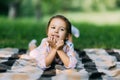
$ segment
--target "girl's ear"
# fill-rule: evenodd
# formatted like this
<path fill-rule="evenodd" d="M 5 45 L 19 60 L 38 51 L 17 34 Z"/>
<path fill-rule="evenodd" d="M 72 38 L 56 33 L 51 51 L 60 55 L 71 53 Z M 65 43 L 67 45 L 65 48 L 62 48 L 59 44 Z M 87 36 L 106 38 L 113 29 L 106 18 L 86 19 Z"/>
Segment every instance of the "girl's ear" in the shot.
<path fill-rule="evenodd" d="M 71 41 L 72 43 L 72 34 L 68 33 L 66 39 L 67 40 Z"/>

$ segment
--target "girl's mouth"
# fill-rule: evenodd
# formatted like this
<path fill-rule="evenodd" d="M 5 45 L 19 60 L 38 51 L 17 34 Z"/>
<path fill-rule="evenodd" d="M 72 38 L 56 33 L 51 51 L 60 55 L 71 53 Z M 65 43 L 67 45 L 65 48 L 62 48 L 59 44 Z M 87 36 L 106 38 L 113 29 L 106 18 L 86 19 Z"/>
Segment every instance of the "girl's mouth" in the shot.
<path fill-rule="evenodd" d="M 57 35 L 52 35 L 53 38 L 59 38 L 59 36 Z"/>

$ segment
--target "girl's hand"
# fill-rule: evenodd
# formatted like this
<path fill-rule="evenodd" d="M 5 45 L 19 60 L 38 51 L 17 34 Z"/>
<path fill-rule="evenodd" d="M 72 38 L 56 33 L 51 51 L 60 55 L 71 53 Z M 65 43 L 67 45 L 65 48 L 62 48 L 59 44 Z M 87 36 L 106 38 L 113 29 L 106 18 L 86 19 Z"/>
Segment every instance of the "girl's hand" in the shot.
<path fill-rule="evenodd" d="M 57 40 L 56 45 L 56 49 L 58 50 L 62 50 L 63 49 L 64 41 L 62 40 Z"/>
<path fill-rule="evenodd" d="M 56 41 L 53 37 L 49 37 L 48 40 L 48 42 L 52 49 L 53 47 L 53 49 L 56 48 Z"/>
<path fill-rule="evenodd" d="M 64 41 L 62 40 L 56 39 L 53 37 L 49 37 L 48 40 L 48 42 L 52 49 L 61 50 L 62 50 L 64 45 Z"/>

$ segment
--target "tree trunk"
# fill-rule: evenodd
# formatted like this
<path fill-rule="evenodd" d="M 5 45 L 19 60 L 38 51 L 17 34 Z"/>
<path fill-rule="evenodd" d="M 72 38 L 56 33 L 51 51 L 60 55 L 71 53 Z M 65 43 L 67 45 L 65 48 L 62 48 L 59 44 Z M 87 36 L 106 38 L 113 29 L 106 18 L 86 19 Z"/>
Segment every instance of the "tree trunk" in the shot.
<path fill-rule="evenodd" d="M 12 4 L 10 4 L 9 9 L 8 16 L 10 19 L 14 19 L 16 16 L 16 10 L 14 5 Z"/>
<path fill-rule="evenodd" d="M 18 16 L 18 12 L 19 10 L 20 4 L 22 0 L 16 0 L 12 1 L 9 5 L 9 9 L 8 16 L 10 19 L 13 19 L 17 17 Z"/>
<path fill-rule="evenodd" d="M 36 1 L 35 10 L 35 15 L 37 20 L 38 20 L 42 17 L 41 8 L 41 4 L 40 6 L 41 1 L 39 0 Z"/>

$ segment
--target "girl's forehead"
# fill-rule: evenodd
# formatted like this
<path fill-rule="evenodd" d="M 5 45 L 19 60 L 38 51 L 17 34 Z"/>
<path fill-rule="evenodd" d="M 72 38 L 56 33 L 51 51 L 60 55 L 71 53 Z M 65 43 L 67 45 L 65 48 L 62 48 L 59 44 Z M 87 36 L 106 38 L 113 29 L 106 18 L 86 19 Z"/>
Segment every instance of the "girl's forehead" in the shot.
<path fill-rule="evenodd" d="M 50 24 L 55 25 L 62 25 L 66 26 L 66 23 L 63 19 L 59 18 L 53 18 L 50 23 Z"/>
<path fill-rule="evenodd" d="M 50 21 L 52 22 L 53 21 L 58 21 L 65 22 L 63 19 L 59 18 L 54 18 Z"/>

